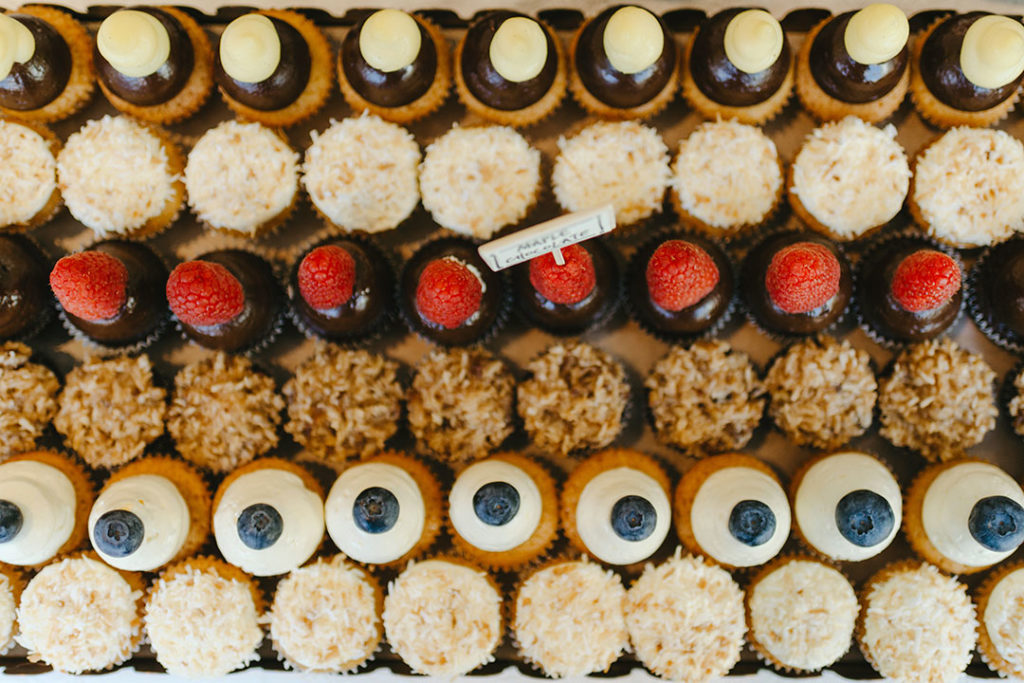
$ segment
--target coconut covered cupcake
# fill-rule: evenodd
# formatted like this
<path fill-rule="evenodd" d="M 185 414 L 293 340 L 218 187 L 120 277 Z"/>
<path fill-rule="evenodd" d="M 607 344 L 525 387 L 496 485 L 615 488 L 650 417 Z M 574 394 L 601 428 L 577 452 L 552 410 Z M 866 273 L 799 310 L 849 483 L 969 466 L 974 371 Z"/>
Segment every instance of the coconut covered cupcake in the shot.
<path fill-rule="evenodd" d="M 979 620 L 979 635 L 978 648 L 981 655 L 990 668 L 1005 677 L 1024 677 L 1024 652 L 1020 645 L 1020 635 L 1024 626 L 1024 572 L 1020 563 L 1003 566 L 993 571 L 975 594 Z"/>
<path fill-rule="evenodd" d="M 57 412 L 57 394 L 60 389 L 59 381 L 52 371 L 44 365 L 30 362 L 32 351 L 27 345 L 17 342 L 8 342 L 0 346 L 0 459 L 34 448 L 37 441 Z"/>
<path fill-rule="evenodd" d="M 16 230 L 30 229 L 48 222 L 57 212 L 61 205 L 61 197 L 57 185 L 57 167 L 55 157 L 61 147 L 59 139 L 48 129 L 39 124 L 30 125 L 12 120 L 1 120 L 0 125 L 0 157 L 6 161 L 0 169 L 0 228 Z"/>
<path fill-rule="evenodd" d="M 25 585 L 26 578 L 18 571 L 9 567 L 0 567 L 0 652 L 5 654 L 15 643 L 14 638 L 17 628 L 17 605 Z"/>

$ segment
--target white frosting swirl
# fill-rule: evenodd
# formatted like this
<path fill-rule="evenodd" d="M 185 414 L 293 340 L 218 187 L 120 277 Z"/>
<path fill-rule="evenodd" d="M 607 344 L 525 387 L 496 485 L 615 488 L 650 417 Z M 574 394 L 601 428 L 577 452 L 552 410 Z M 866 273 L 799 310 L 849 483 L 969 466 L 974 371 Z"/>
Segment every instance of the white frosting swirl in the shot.
<path fill-rule="evenodd" d="M 902 502 L 899 484 L 889 470 L 875 458 L 863 453 L 848 452 L 834 454 L 819 461 L 807 469 L 795 494 L 793 512 L 800 530 L 806 540 L 814 549 L 831 558 L 846 561 L 860 561 L 875 556 L 887 547 L 897 535 L 902 519 Z M 872 546 L 864 547 L 856 545 L 843 536 L 836 523 L 836 507 L 842 498 L 856 490 L 866 490 L 877 494 L 886 500 L 893 512 L 893 528 L 885 539 Z"/>
<path fill-rule="evenodd" d="M 1010 556 L 1015 550 L 999 552 L 985 548 L 971 535 L 968 520 L 973 507 L 982 499 L 993 496 L 1004 496 L 1024 506 L 1024 493 L 1021 488 L 1006 472 L 991 464 L 980 462 L 965 462 L 945 469 L 936 476 L 925 493 L 922 504 L 921 520 L 926 536 L 938 552 L 953 562 L 970 567 L 984 567 L 997 563 Z"/>
<path fill-rule="evenodd" d="M 449 506 L 451 522 L 459 535 L 473 546 L 488 552 L 500 552 L 510 550 L 529 540 L 539 524 L 543 503 L 539 489 L 533 479 L 521 468 L 501 460 L 487 460 L 470 466 L 460 474 L 454 483 L 449 496 Z M 506 483 L 513 487 L 519 495 L 519 509 L 515 516 L 502 526 L 487 524 L 476 515 L 473 500 L 478 490 L 488 484 L 496 482 Z"/>
<path fill-rule="evenodd" d="M 173 482 L 162 476 L 145 474 L 120 479 L 104 489 L 93 505 L 88 521 L 89 537 L 94 549 L 106 563 L 116 568 L 129 571 L 152 571 L 172 560 L 181 550 L 190 529 L 190 512 L 186 502 Z M 117 557 L 106 554 L 96 543 L 93 537 L 96 524 L 102 515 L 115 510 L 124 510 L 137 516 L 143 525 L 143 539 L 138 548 L 127 556 Z"/>
<path fill-rule="evenodd" d="M 422 536 L 426 517 L 426 508 L 420 489 L 413 477 L 401 468 L 391 464 L 371 462 L 354 466 L 343 472 L 332 486 L 325 507 L 327 530 L 332 540 L 345 555 L 357 561 L 372 564 L 383 564 L 399 559 L 413 548 Z M 353 508 L 357 497 L 365 490 L 374 487 L 384 488 L 395 496 L 399 507 L 398 518 L 393 527 L 381 533 L 368 533 L 355 523 Z"/>
<path fill-rule="evenodd" d="M 655 479 L 641 471 L 626 467 L 619 467 L 602 472 L 591 479 L 584 487 L 579 497 L 575 513 L 578 535 L 590 553 L 602 561 L 614 565 L 625 565 L 643 561 L 652 555 L 662 544 L 668 533 L 671 519 L 670 504 L 664 489 Z M 615 531 L 612 525 L 612 513 L 614 505 L 625 496 L 636 496 L 644 499 L 652 505 L 656 514 L 655 528 L 647 538 L 637 541 L 624 540 Z"/>
<path fill-rule="evenodd" d="M 22 514 L 22 526 L 14 538 L 5 543 L 0 543 L 0 562 L 21 566 L 36 565 L 51 559 L 68 540 L 75 526 L 76 496 L 74 486 L 68 477 L 57 468 L 33 460 L 20 460 L 0 465 L 0 499 L 16 505 Z"/>
<path fill-rule="evenodd" d="M 306 487 L 301 477 L 289 471 L 273 468 L 260 468 L 242 475 L 233 481 L 223 493 L 213 516 L 213 529 L 217 544 L 226 561 L 255 576 L 271 576 L 285 573 L 303 564 L 318 548 L 323 538 L 324 528 L 323 504 L 319 495 Z M 282 522 L 281 535 L 274 543 L 264 549 L 254 549 L 244 544 L 239 536 L 237 526 L 239 517 L 245 509 L 256 504 L 269 505 L 280 514 Z"/>
<path fill-rule="evenodd" d="M 746 567 L 760 565 L 775 557 L 789 536 L 791 515 L 786 495 L 779 483 L 767 473 L 750 467 L 735 466 L 718 469 L 705 479 L 693 501 L 690 514 L 690 523 L 695 540 L 708 555 L 718 562 L 736 567 Z M 729 530 L 729 519 L 734 507 L 745 499 L 765 503 L 775 516 L 776 526 L 773 534 L 763 545 L 749 546 L 736 539 Z"/>

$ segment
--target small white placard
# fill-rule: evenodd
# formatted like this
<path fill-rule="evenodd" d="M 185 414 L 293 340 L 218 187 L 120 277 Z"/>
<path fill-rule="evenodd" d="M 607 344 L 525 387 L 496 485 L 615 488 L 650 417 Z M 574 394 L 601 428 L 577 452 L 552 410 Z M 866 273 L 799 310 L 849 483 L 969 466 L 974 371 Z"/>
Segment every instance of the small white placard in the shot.
<path fill-rule="evenodd" d="M 492 270 L 499 271 L 530 260 L 544 254 L 558 251 L 573 244 L 611 232 L 616 227 L 614 210 L 610 204 L 597 209 L 565 215 L 483 244 L 478 249 L 479 254 Z M 556 254 L 556 259 L 560 260 L 560 254 Z"/>

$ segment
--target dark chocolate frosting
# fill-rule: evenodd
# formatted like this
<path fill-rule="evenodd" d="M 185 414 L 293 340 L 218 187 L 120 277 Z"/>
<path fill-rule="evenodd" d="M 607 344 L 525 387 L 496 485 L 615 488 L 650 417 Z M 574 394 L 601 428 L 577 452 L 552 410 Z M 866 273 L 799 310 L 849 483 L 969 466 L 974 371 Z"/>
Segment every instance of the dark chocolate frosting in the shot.
<path fill-rule="evenodd" d="M 963 111 L 978 111 L 988 109 L 995 106 L 1012 95 L 1020 85 L 1022 76 L 999 88 L 991 89 L 978 86 L 969 81 L 963 73 L 960 64 L 961 48 L 965 33 L 974 22 L 988 14 L 984 12 L 970 12 L 952 16 L 937 26 L 926 39 L 921 48 L 919 69 L 921 76 L 928 90 L 941 102 L 955 109 Z"/>
<path fill-rule="evenodd" d="M 851 11 L 839 15 L 827 22 L 817 34 L 811 47 L 809 58 L 810 71 L 816 82 L 826 94 L 836 99 L 852 103 L 863 103 L 877 100 L 889 92 L 898 84 L 908 65 L 908 48 L 906 44 L 896 56 L 885 62 L 867 65 L 854 61 L 845 48 L 845 31 L 850 19 L 855 13 Z"/>
<path fill-rule="evenodd" d="M 978 263 L 972 276 L 973 290 L 971 295 L 977 308 L 984 320 L 981 328 L 990 327 L 997 337 L 1008 338 L 1016 347 L 1024 343 L 1024 239 L 1016 238 L 990 248 L 983 260 Z"/>
<path fill-rule="evenodd" d="M 49 319 L 53 309 L 52 298 L 48 280 L 50 267 L 48 260 L 35 244 L 28 238 L 18 234 L 2 234 L 0 238 L 0 339 L 11 339 L 30 335 Z"/>
<path fill-rule="evenodd" d="M 359 37 L 366 18 L 347 33 L 342 45 L 340 58 L 345 77 L 353 89 L 368 102 L 383 107 L 397 107 L 406 105 L 423 96 L 433 83 L 437 72 L 438 58 L 433 39 L 421 23 L 417 21 L 421 39 L 420 52 L 412 63 L 396 71 L 386 72 L 376 69 L 365 61 L 359 47 Z"/>
<path fill-rule="evenodd" d="M 653 65 L 637 73 L 626 74 L 614 69 L 604 50 L 603 38 L 606 25 L 611 17 L 621 6 L 608 8 L 582 27 L 575 53 L 575 68 L 586 90 L 597 99 L 608 106 L 626 109 L 639 106 L 651 100 L 662 91 L 672 78 L 676 67 L 677 53 L 674 41 L 663 22 L 659 20 L 664 36 L 664 45 L 662 53 Z"/>
<path fill-rule="evenodd" d="M 512 11 L 498 10 L 491 12 L 468 28 L 464 38 L 460 64 L 463 79 L 470 92 L 484 104 L 495 109 L 511 111 L 526 108 L 541 99 L 551 88 L 558 70 L 558 55 L 551 35 L 544 29 L 547 47 L 546 60 L 540 72 L 534 78 L 520 82 L 508 81 L 495 69 L 489 58 L 491 42 L 497 29 L 509 18 L 526 16 Z"/>
<path fill-rule="evenodd" d="M 768 69 L 755 73 L 747 73 L 737 68 L 727 57 L 724 48 L 724 38 L 726 29 L 733 18 L 746 9 L 737 8 L 722 11 L 706 20 L 700 27 L 693 40 L 689 65 L 690 73 L 699 90 L 711 100 L 720 104 L 737 107 L 754 105 L 766 100 L 779 90 L 790 68 L 792 57 L 788 42 L 784 36 L 782 50 L 777 60 Z"/>
<path fill-rule="evenodd" d="M 34 16 L 16 13 L 9 15 L 30 29 L 35 42 L 35 50 L 31 58 L 23 63 L 15 63 L 6 78 L 0 80 L 0 107 L 21 111 L 40 109 L 56 99 L 64 90 L 70 78 L 72 61 L 70 49 L 62 36 L 48 23 Z"/>
<path fill-rule="evenodd" d="M 303 91 L 309 82 L 311 66 L 311 58 L 309 46 L 299 31 L 283 20 L 268 16 L 276 30 L 280 43 L 280 61 L 274 72 L 266 79 L 257 83 L 247 83 L 235 80 L 224 71 L 218 54 L 215 66 L 215 77 L 218 84 L 231 98 L 244 105 L 258 110 L 267 111 L 283 109 L 293 103 Z"/>
<path fill-rule="evenodd" d="M 187 82 L 193 70 L 195 58 L 194 48 L 186 31 L 179 21 L 169 14 L 157 8 L 140 7 L 132 9 L 144 12 L 156 18 L 166 30 L 169 36 L 170 50 L 168 60 L 156 71 L 150 75 L 139 77 L 128 76 L 116 70 L 101 54 L 97 46 L 94 50 L 94 62 L 99 80 L 117 96 L 133 104 L 141 106 L 151 106 L 166 102 L 179 93 Z"/>

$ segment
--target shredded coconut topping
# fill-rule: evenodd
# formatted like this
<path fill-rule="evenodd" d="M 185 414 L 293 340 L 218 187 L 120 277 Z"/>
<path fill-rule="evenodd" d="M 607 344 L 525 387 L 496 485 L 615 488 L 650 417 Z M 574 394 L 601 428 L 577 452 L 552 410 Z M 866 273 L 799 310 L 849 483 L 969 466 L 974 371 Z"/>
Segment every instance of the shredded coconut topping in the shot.
<path fill-rule="evenodd" d="M 701 221 L 716 228 L 733 229 L 760 223 L 771 212 L 778 200 L 783 180 L 778 153 L 774 142 L 757 127 L 730 120 L 703 123 L 685 140 L 681 142 L 673 167 L 672 185 L 684 210 Z"/>
<path fill-rule="evenodd" d="M 348 230 L 361 230 L 372 233 L 393 229 L 408 217 L 419 202 L 418 168 L 421 157 L 419 147 L 411 134 L 403 128 L 372 115 L 366 115 L 331 122 L 331 126 L 321 134 L 311 133 L 312 145 L 307 149 L 303 169 L 303 184 L 316 208 L 333 223 Z"/>
<path fill-rule="evenodd" d="M 16 615 L 16 606 L 13 586 L 10 579 L 0 571 L 0 653 L 5 653 L 13 643 Z"/>
<path fill-rule="evenodd" d="M 769 413 L 777 426 L 795 443 L 825 450 L 837 448 L 865 432 L 871 426 L 877 395 L 877 386 L 868 354 L 855 348 L 847 341 L 838 341 L 826 334 L 818 338 L 796 343 L 775 360 L 766 375 L 765 384 L 770 396 Z"/>
<path fill-rule="evenodd" d="M 168 156 L 162 140 L 142 124 L 124 116 L 108 116 L 88 122 L 77 132 L 70 136 L 58 156 L 57 166 L 60 189 L 71 214 L 79 221 L 101 236 L 125 234 L 142 227 L 147 221 L 160 215 L 173 197 L 173 184 L 178 178 L 170 172 Z"/>
<path fill-rule="evenodd" d="M 407 399 L 409 425 L 421 448 L 455 460 L 469 460 L 483 457 L 499 446 L 513 432 L 514 377 L 505 363 L 485 349 L 433 349 L 420 360 Z"/>
<path fill-rule="evenodd" d="M 46 205 L 56 187 L 56 172 L 57 166 L 48 141 L 32 129 L 11 121 L 0 121 L 0 226 L 24 224 L 36 216 Z"/>
<path fill-rule="evenodd" d="M 892 571 L 882 570 L 883 578 L 871 582 L 866 597 L 862 644 L 875 667 L 882 676 L 904 683 L 949 683 L 964 671 L 971 658 L 976 639 L 976 623 L 974 607 L 966 591 L 966 586 L 941 573 L 933 566 L 925 564 L 917 568 Z"/>
<path fill-rule="evenodd" d="M 963 455 L 964 450 L 981 442 L 985 434 L 994 428 L 997 411 L 993 386 L 996 376 L 981 356 L 959 348 L 952 340 L 946 338 L 913 345 L 899 355 L 892 367 L 891 373 L 880 381 L 881 434 L 895 445 L 914 449 L 932 461 L 945 461 Z"/>
<path fill-rule="evenodd" d="M 1008 411 L 1011 418 L 1014 431 L 1019 435 L 1024 436 L 1024 369 L 1020 369 L 1013 379 L 1013 386 L 1016 392 L 1008 403 Z"/>
<path fill-rule="evenodd" d="M 932 235 L 966 246 L 983 246 L 1006 239 L 1014 232 L 1024 229 L 1024 145 L 1004 131 L 961 127 L 951 129 L 918 156 L 915 169 L 914 200 Z"/>
<path fill-rule="evenodd" d="M 27 345 L 16 342 L 9 342 L 0 346 L 0 460 L 21 452 L 32 450 L 47 425 L 57 413 L 56 397 L 61 385 L 54 373 L 44 366 L 29 362 L 32 351 Z"/>
<path fill-rule="evenodd" d="M 1002 674 L 1021 677 L 1024 673 L 1024 574 L 1019 567 L 1000 577 L 991 587 L 982 617 L 984 627 L 993 648 L 1009 671 L 1004 668 Z"/>
<path fill-rule="evenodd" d="M 147 445 L 163 433 L 166 408 L 164 389 L 154 386 L 151 362 L 146 354 L 134 358 L 90 359 L 67 374 L 65 387 L 58 398 L 59 409 L 54 422 L 55 428 L 64 436 L 66 444 L 80 455 L 90 466 L 108 468 L 123 464 L 141 455 Z"/>
<path fill-rule="evenodd" d="M 140 621 L 137 602 L 142 598 L 141 591 L 136 591 L 114 570 L 93 559 L 80 557 L 58 561 L 45 567 L 29 582 L 22 594 L 17 615 L 20 631 L 15 640 L 28 650 L 30 661 L 42 661 L 59 671 L 74 674 L 105 669 L 125 661 L 130 657 L 140 639 Z"/>
<path fill-rule="evenodd" d="M 488 238 L 500 229 L 522 220 L 536 201 L 541 181 L 539 151 L 531 147 L 525 138 L 512 128 L 499 126 L 465 128 L 455 127 L 428 146 L 420 170 L 420 182 L 423 204 L 437 223 L 446 228 L 478 238 Z"/>
<path fill-rule="evenodd" d="M 182 456 L 199 466 L 219 472 L 228 472 L 266 453 L 278 444 L 278 428 L 285 402 L 277 393 L 272 378 L 254 369 L 249 359 L 219 352 L 211 358 L 201 360 L 185 367 L 175 376 L 175 387 L 168 413 L 167 428 Z"/>

